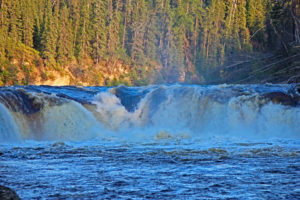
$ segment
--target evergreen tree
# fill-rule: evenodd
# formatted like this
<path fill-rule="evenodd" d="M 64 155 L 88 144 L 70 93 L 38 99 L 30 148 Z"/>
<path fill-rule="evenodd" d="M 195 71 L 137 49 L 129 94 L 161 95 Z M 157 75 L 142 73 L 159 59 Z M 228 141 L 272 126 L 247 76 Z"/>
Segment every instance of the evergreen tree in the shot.
<path fill-rule="evenodd" d="M 9 25 L 8 14 L 8 6 L 6 1 L 5 0 L 1 0 L 0 3 L 0 59 L 3 60 L 4 60 L 6 55 L 5 54 L 6 45 L 7 41 L 8 29 Z"/>
<path fill-rule="evenodd" d="M 144 49 L 144 37 L 146 25 L 146 11 L 146 2 L 143 0 L 133 0 L 133 7 L 132 16 L 131 21 L 132 19 L 131 30 L 131 35 L 130 39 L 131 43 L 129 52 L 131 56 L 132 60 L 133 60 L 139 64 L 143 64 L 145 62 Z"/>
<path fill-rule="evenodd" d="M 113 1 L 114 0 L 109 0 L 109 7 L 108 20 L 109 18 L 108 25 L 108 32 L 107 45 L 107 49 L 109 56 L 114 56 L 119 53 L 118 52 L 122 51 L 121 41 L 123 29 L 123 27 L 122 20 L 123 22 L 122 13 L 122 2 L 121 0 L 117 0 Z"/>
<path fill-rule="evenodd" d="M 195 76 L 200 76 L 225 63 L 235 54 L 244 54 L 252 51 L 282 48 L 287 49 L 288 45 L 299 43 L 299 24 L 296 19 L 296 5 L 298 1 L 245 0 L 71 0 L 0 0 L 0 74 L 4 65 L 9 66 L 12 61 L 23 57 L 24 52 L 32 48 L 38 51 L 45 64 L 62 67 L 71 62 L 84 63 L 87 59 L 99 64 L 101 60 L 112 61 L 122 60 L 133 66 L 135 72 L 141 76 L 144 67 L 159 65 L 164 79 L 170 82 L 188 80 Z"/>
<path fill-rule="evenodd" d="M 90 40 L 91 36 L 90 31 L 90 0 L 83 0 L 81 1 L 80 10 L 80 21 L 77 35 L 76 42 L 76 52 L 75 54 L 76 56 L 80 61 L 86 58 L 89 58 L 90 56 L 91 49 L 90 44 Z"/>
<path fill-rule="evenodd" d="M 34 26 L 33 5 L 31 1 L 32 0 L 21 0 L 21 12 L 22 30 L 22 41 L 26 46 L 33 47 L 33 38 Z"/>
<path fill-rule="evenodd" d="M 248 27 L 250 31 L 251 37 L 250 39 L 255 42 L 254 44 L 255 48 L 260 48 L 261 50 L 265 44 L 267 38 L 265 38 L 265 33 L 266 23 L 267 1 L 263 0 L 248 0 L 246 8 L 247 8 L 247 27 Z"/>
<path fill-rule="evenodd" d="M 68 60 L 69 61 L 70 61 L 74 58 L 73 43 L 72 24 L 69 18 L 69 12 L 66 5 L 64 3 L 60 11 L 60 15 L 59 19 L 58 30 L 57 50 L 56 58 L 57 62 L 61 64 L 66 64 Z"/>
<path fill-rule="evenodd" d="M 45 0 L 45 7 L 43 23 L 43 29 L 41 41 L 41 53 L 43 58 L 48 62 L 45 63 L 53 64 L 57 63 L 56 62 L 55 58 L 57 45 L 57 37 L 58 33 L 57 28 L 57 20 L 58 16 L 54 16 L 55 12 L 57 13 L 58 6 L 58 2 L 53 2 L 56 3 L 55 7 L 55 11 L 53 14 L 53 6 L 51 2 L 47 0 Z"/>
<path fill-rule="evenodd" d="M 108 0 L 104 0 L 100 1 L 96 0 L 92 2 L 91 7 L 91 41 L 92 53 L 92 57 L 97 63 L 99 62 L 101 57 L 103 58 L 107 51 L 107 39 L 108 31 L 107 27 L 108 9 Z"/>

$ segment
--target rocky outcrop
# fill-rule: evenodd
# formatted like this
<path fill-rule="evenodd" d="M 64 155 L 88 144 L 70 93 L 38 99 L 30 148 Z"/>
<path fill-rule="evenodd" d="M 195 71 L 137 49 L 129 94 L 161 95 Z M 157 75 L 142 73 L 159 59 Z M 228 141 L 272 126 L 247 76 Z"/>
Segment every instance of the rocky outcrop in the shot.
<path fill-rule="evenodd" d="M 263 97 L 271 101 L 272 101 L 272 103 L 285 105 L 290 106 L 296 106 L 298 105 L 299 97 L 286 94 L 282 92 L 272 92 L 270 93 L 264 94 Z"/>
<path fill-rule="evenodd" d="M 20 198 L 17 194 L 16 192 L 9 188 L 4 186 L 0 186 L 0 199 L 3 200 L 20 200 Z"/>

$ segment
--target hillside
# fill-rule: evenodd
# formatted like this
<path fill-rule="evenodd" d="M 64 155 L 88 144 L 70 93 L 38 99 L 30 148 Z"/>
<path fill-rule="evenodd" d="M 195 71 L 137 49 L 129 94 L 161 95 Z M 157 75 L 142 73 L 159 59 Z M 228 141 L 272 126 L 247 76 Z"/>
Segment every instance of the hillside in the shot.
<path fill-rule="evenodd" d="M 0 85 L 16 85 L 39 84 L 54 85 L 143 85 L 157 83 L 220 83 L 295 82 L 299 81 L 300 5 L 300 0 L 283 1 L 263 0 L 114 0 L 9 0 L 0 0 Z"/>

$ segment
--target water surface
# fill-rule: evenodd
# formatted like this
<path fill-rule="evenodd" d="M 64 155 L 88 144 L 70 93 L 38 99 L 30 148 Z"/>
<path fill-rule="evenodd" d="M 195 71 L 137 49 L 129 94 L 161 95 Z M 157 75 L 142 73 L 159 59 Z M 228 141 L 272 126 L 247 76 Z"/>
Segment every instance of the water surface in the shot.
<path fill-rule="evenodd" d="M 126 87 L 122 86 L 114 88 L 96 87 L 54 87 L 44 86 L 4 87 L 0 88 L 0 184 L 15 189 L 22 199 L 237 199 L 300 199 L 300 119 L 299 94 L 295 85 L 233 85 L 203 86 L 159 85 L 144 87 Z"/>

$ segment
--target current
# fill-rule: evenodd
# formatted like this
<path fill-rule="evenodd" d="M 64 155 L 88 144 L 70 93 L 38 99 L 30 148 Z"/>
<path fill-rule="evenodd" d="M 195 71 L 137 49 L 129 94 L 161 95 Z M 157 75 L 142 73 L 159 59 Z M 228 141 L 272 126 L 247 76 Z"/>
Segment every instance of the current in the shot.
<path fill-rule="evenodd" d="M 256 85 L 209 85 L 205 86 L 176 84 L 174 85 L 158 85 L 139 87 L 87 87 L 67 86 L 63 87 L 43 86 L 20 86 L 0 87 L 0 184 L 14 189 L 22 199 L 277 199 L 300 199 L 300 86 L 295 84 L 283 85 L 264 84 Z"/>

